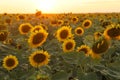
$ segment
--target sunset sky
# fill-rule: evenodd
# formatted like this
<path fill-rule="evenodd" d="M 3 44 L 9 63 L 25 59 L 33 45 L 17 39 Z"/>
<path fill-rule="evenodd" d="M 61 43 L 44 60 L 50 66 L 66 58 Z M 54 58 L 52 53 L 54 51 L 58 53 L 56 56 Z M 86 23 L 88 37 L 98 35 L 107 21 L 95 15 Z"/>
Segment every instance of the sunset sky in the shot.
<path fill-rule="evenodd" d="M 35 13 L 36 9 L 39 10 L 40 10 L 44 13 L 70 13 L 68 12 L 77 13 L 86 13 L 90 12 L 88 13 L 95 12 L 120 12 L 120 0 L 0 0 L 0 13 L 5 13 L 3 12 L 12 13 Z"/>

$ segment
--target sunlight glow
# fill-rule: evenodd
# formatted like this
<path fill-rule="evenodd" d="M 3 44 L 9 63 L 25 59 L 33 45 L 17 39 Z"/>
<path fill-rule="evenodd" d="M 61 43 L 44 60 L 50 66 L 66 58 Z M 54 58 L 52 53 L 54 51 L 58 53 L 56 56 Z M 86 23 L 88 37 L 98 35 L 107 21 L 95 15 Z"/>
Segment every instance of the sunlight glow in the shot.
<path fill-rule="evenodd" d="M 5 13 L 3 12 L 12 13 L 33 13 L 37 10 L 43 11 L 41 12 L 44 13 L 70 13 L 68 12 L 77 13 L 87 13 L 102 12 L 120 12 L 120 0 L 28 0 L 30 1 L 26 0 L 0 0 L 0 13 Z M 12 3 L 13 2 L 15 3 Z"/>
<path fill-rule="evenodd" d="M 42 10 L 41 11 L 46 13 L 50 12 L 54 9 L 56 2 L 56 0 L 37 0 L 36 3 L 36 7 L 38 10 Z"/>

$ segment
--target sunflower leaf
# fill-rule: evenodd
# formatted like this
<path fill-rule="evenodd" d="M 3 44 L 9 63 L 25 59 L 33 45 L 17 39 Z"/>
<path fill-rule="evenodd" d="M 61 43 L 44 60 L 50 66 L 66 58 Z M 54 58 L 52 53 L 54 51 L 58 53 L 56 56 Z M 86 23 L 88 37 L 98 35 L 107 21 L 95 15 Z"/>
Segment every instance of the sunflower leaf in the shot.
<path fill-rule="evenodd" d="M 80 53 L 76 52 L 71 52 L 63 54 L 62 55 L 62 56 L 65 62 L 69 63 L 67 64 L 72 64 L 81 65 L 79 64 L 84 65 L 90 62 L 91 60 L 91 58 L 90 57 L 86 57 L 84 53 L 85 52 L 78 52 Z"/>
<path fill-rule="evenodd" d="M 57 73 L 53 75 L 51 80 L 68 80 L 69 74 L 67 72 L 61 71 L 59 72 L 57 72 Z"/>
<path fill-rule="evenodd" d="M 80 80 L 101 80 L 97 75 L 96 73 L 92 72 L 85 73 L 81 71 L 83 70 L 79 69 L 77 71 L 77 78 Z"/>

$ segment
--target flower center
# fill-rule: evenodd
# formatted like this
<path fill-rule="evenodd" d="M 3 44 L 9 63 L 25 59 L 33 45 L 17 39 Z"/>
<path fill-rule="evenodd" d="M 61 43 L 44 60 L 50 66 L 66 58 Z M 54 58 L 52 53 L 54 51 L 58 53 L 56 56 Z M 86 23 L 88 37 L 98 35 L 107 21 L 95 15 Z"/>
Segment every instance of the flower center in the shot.
<path fill-rule="evenodd" d="M 36 54 L 33 58 L 33 59 L 36 63 L 40 63 L 44 61 L 46 57 L 44 56 L 46 55 L 40 54 Z"/>
<path fill-rule="evenodd" d="M 62 39 L 66 39 L 68 35 L 68 31 L 66 30 L 62 30 L 60 34 L 60 36 Z"/>
<path fill-rule="evenodd" d="M 85 22 L 84 26 L 86 27 L 90 25 L 90 23 L 89 22 Z"/>
<path fill-rule="evenodd" d="M 41 43 L 44 39 L 44 34 L 43 33 L 40 33 L 36 34 L 33 38 L 33 44 L 37 44 Z"/>
<path fill-rule="evenodd" d="M 120 29 L 116 28 L 118 29 L 115 28 L 111 28 L 113 29 L 108 30 L 108 32 L 107 32 L 110 37 L 112 37 L 112 38 L 120 35 Z"/>
<path fill-rule="evenodd" d="M 15 62 L 14 60 L 10 58 L 10 59 L 7 60 L 6 63 L 7 66 L 10 67 L 14 66 Z"/>
<path fill-rule="evenodd" d="M 102 40 L 102 41 L 95 43 L 92 48 L 92 51 L 96 53 L 97 54 L 103 53 L 104 52 L 109 48 L 109 44 L 106 40 Z"/>
<path fill-rule="evenodd" d="M 22 28 L 22 31 L 26 33 L 29 31 L 30 31 L 30 27 L 28 25 L 24 25 Z"/>
<path fill-rule="evenodd" d="M 73 47 L 73 43 L 69 42 L 66 44 L 66 49 L 69 50 Z"/>
<path fill-rule="evenodd" d="M 79 50 L 79 52 L 82 51 L 86 54 L 88 52 L 86 48 L 83 48 Z"/>
<path fill-rule="evenodd" d="M 81 28 L 80 30 L 79 28 L 77 31 L 78 34 L 81 34 L 82 32 Z"/>

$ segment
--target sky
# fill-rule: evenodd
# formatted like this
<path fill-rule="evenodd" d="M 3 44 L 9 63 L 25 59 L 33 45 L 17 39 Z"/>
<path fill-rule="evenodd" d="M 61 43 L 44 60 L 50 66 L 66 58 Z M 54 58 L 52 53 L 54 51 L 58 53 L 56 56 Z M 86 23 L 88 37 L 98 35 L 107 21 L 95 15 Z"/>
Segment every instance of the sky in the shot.
<path fill-rule="evenodd" d="M 120 12 L 120 0 L 0 0 L 0 13 L 6 13 L 4 12 L 11 13 L 35 13 L 37 9 L 38 10 L 39 10 L 43 12 L 44 13 L 70 13 L 68 12 L 77 13 L 87 13 L 102 12 Z"/>

